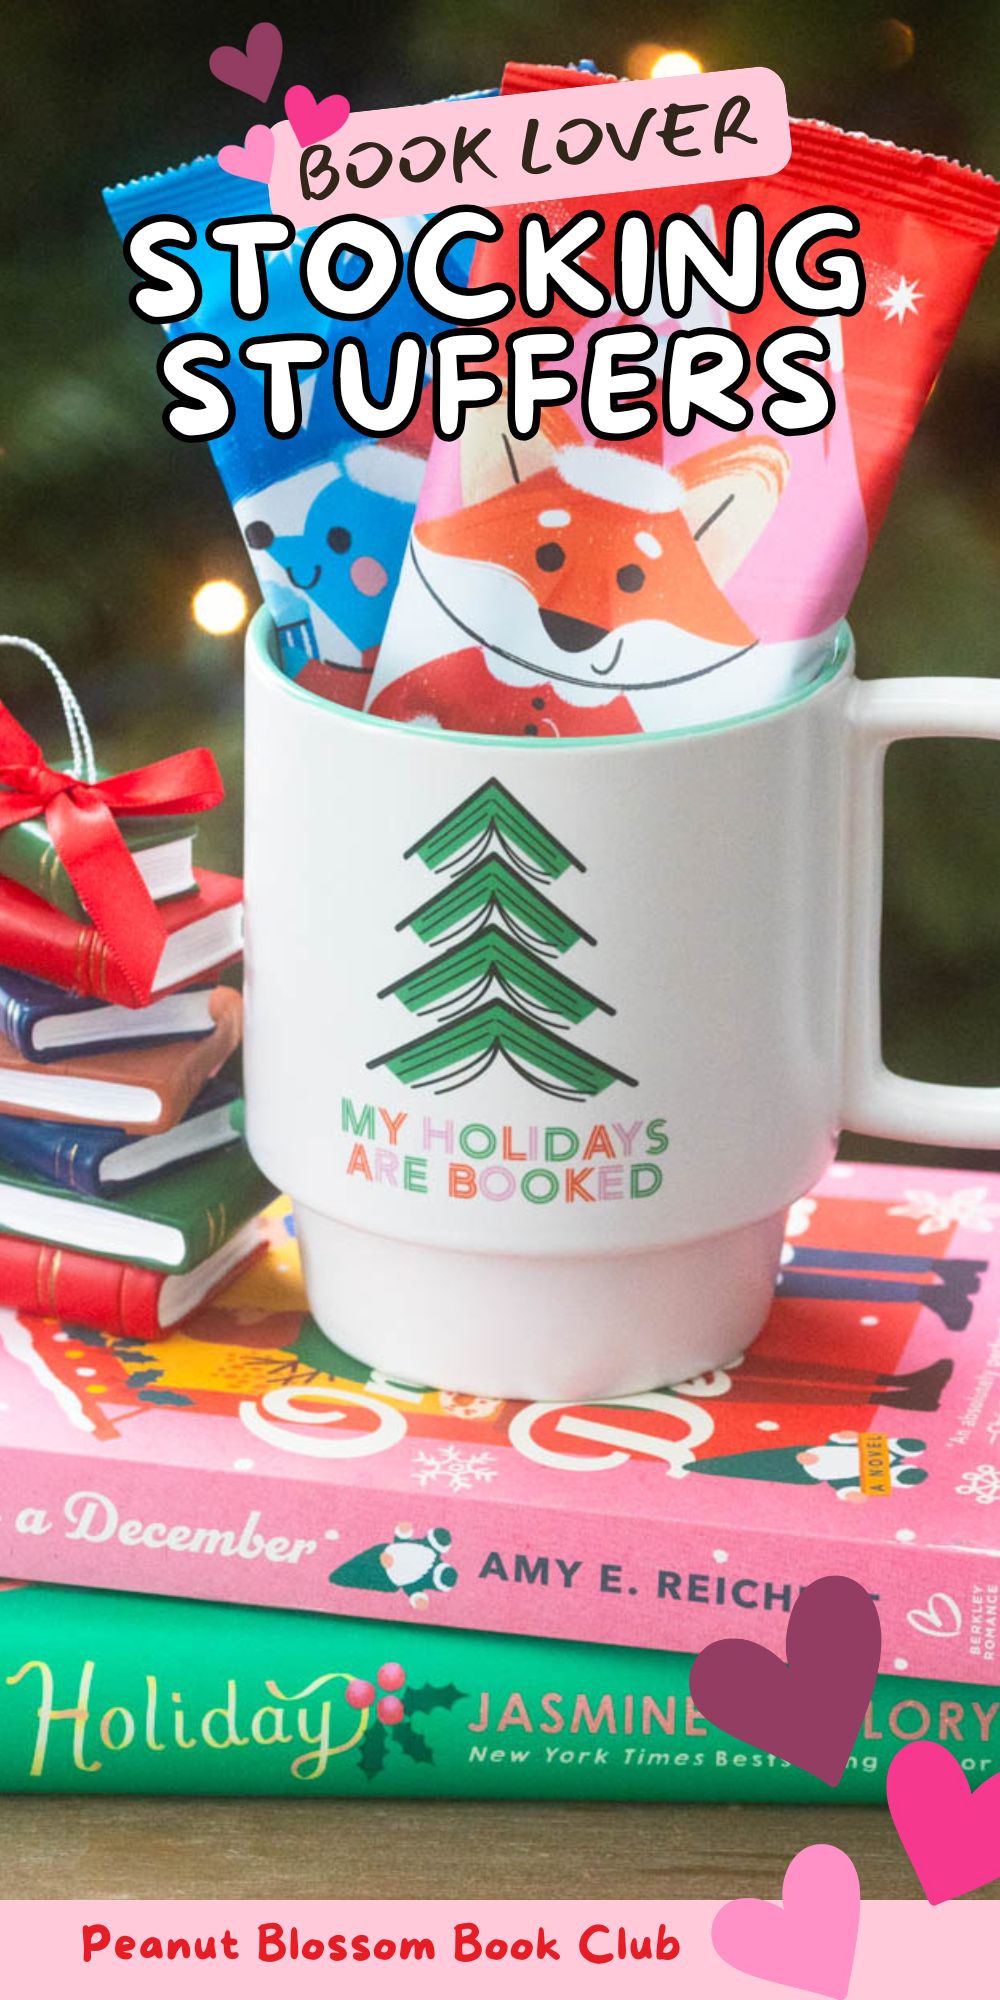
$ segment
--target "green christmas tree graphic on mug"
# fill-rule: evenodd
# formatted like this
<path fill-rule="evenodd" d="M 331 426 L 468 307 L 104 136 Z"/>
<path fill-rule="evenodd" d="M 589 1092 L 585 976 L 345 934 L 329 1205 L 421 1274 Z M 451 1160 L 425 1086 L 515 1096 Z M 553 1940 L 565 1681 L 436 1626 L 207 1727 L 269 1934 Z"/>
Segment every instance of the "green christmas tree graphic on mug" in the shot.
<path fill-rule="evenodd" d="M 574 1045 L 565 1035 L 598 1011 L 611 1016 L 616 1010 L 566 974 L 555 961 L 581 943 L 597 941 L 544 892 L 570 870 L 585 866 L 496 779 L 489 779 L 405 852 L 448 881 L 396 926 L 410 931 L 436 955 L 380 992 L 379 999 L 395 997 L 416 1017 L 435 1017 L 435 1027 L 373 1059 L 368 1068 L 387 1066 L 400 1083 L 442 1094 L 468 1086 L 502 1057 L 519 1076 L 551 1096 L 576 1102 L 596 1095 L 615 1082 L 633 1086 L 636 1080 Z"/>

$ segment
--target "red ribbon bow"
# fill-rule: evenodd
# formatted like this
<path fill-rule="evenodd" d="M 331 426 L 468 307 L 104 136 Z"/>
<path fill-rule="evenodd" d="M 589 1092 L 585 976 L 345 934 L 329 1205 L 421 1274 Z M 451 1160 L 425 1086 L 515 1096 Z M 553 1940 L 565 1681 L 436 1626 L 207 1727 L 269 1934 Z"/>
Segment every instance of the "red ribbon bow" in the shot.
<path fill-rule="evenodd" d="M 116 823 L 115 816 L 197 814 L 219 805 L 225 793 L 215 759 L 207 749 L 195 749 L 93 784 L 47 766 L 38 745 L 0 701 L 0 830 L 43 815 L 55 848 L 87 914 L 119 966 L 137 1007 L 147 1005 L 168 932 Z"/>

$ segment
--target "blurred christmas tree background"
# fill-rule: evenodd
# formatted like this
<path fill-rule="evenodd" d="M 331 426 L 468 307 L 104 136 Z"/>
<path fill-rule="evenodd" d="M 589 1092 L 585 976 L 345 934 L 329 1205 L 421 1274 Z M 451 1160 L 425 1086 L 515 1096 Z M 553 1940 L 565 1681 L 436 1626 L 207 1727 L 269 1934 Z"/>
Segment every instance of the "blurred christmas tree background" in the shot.
<path fill-rule="evenodd" d="M 163 430 L 154 361 L 159 335 L 135 321 L 126 304 L 131 280 L 99 195 L 102 185 L 215 150 L 264 114 L 211 78 L 207 57 L 217 42 L 242 43 L 257 14 L 275 15 L 285 38 L 284 78 L 344 92 L 358 107 L 418 100 L 496 81 L 508 55 L 558 62 L 587 54 L 605 69 L 646 75 L 660 50 L 691 50 L 705 67 L 769 64 L 784 77 L 791 109 L 1000 172 L 1000 0 L 922 0 L 897 21 L 866 0 L 704 0 L 674 7 L 651 0 L 511 0 L 373 0 L 321 10 L 300 0 L 255 9 L 243 0 L 90 0 L 6 0 L 0 27 L 0 98 L 4 167 L 0 212 L 4 336 L 0 377 L 0 615 L 5 628 L 33 634 L 60 659 L 85 703 L 104 763 L 123 766 L 195 741 L 211 742 L 224 769 L 230 800 L 203 833 L 205 861 L 239 866 L 241 633 L 212 637 L 192 617 L 192 597 L 207 579 L 228 578 L 256 602 L 253 578 L 206 447 L 180 445 Z M 936 742 L 898 749 L 890 759 L 885 980 L 887 1057 L 896 1067 L 937 1080 L 1000 1083 L 1000 749 Z M 853 612 L 863 672 L 1000 674 L 1000 258 L 994 256 L 926 413 Z M 0 655 L 0 690 L 57 756 L 56 714 L 26 659 Z"/>

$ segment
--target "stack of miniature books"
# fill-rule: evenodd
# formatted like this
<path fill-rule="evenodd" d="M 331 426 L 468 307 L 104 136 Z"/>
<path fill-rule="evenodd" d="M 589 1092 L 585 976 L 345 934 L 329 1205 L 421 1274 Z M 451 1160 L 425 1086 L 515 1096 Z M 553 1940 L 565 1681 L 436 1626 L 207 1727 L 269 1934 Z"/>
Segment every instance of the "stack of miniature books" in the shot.
<path fill-rule="evenodd" d="M 243 1036 L 240 994 L 213 982 L 215 973 L 241 955 L 242 885 L 238 879 L 192 868 L 194 822 L 171 819 L 122 821 L 132 858 L 165 924 L 166 940 L 148 1004 L 138 1008 L 117 992 L 114 961 L 101 934 L 90 923 L 42 818 L 33 818 L 0 833 L 0 1303 L 24 1311 L 49 1313 L 111 1333 L 146 1337 L 178 1323 L 257 1252 L 260 1238 L 254 1219 L 273 1191 L 256 1169 L 243 1142 L 240 1085 L 224 1073 Z"/>

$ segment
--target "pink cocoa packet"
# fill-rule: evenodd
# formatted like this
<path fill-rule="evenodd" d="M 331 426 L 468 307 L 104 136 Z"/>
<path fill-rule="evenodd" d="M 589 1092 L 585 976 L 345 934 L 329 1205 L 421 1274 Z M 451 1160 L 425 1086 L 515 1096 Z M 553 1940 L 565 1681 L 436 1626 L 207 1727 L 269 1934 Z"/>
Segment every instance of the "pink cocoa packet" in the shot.
<path fill-rule="evenodd" d="M 761 213 L 765 246 L 794 217 L 828 204 L 853 212 L 866 285 L 857 311 L 796 318 L 765 272 L 758 305 L 731 315 L 695 283 L 684 319 L 669 317 L 655 281 L 644 313 L 625 313 L 617 303 L 614 258 L 617 225 L 636 197 L 592 198 L 606 225 L 583 265 L 611 297 L 602 319 L 573 314 L 558 296 L 548 319 L 527 316 L 517 296 L 518 225 L 528 213 L 545 215 L 553 232 L 570 218 L 566 203 L 502 210 L 503 236 L 475 250 L 471 285 L 509 284 L 517 302 L 497 330 L 502 370 L 505 339 L 525 326 L 552 325 L 572 335 L 572 356 L 558 363 L 579 385 L 569 404 L 544 411 L 535 437 L 520 442 L 511 431 L 506 399 L 467 412 L 463 436 L 434 444 L 366 705 L 374 715 L 417 725 L 545 739 L 607 736 L 705 725 L 765 710 L 810 686 L 831 657 L 914 428 L 1000 226 L 1000 185 L 978 172 L 816 123 L 793 121 L 789 166 L 769 177 L 653 192 L 642 201 L 655 231 L 670 215 L 689 214 L 709 241 L 724 247 L 733 210 L 751 205 Z M 686 435 L 674 435 L 660 420 L 642 436 L 612 445 L 594 438 L 580 417 L 588 341 L 598 327 L 643 324 L 657 339 L 650 369 L 662 373 L 671 335 L 694 328 L 733 329 L 754 358 L 777 329 L 815 324 L 829 352 L 813 364 L 832 392 L 833 416 L 823 427 L 791 436 L 771 427 L 766 407 L 774 394 L 752 365 L 738 393 L 748 406 L 742 429 L 725 428 L 699 415 Z M 578 72 L 509 65 L 503 90 L 601 84 Z"/>

